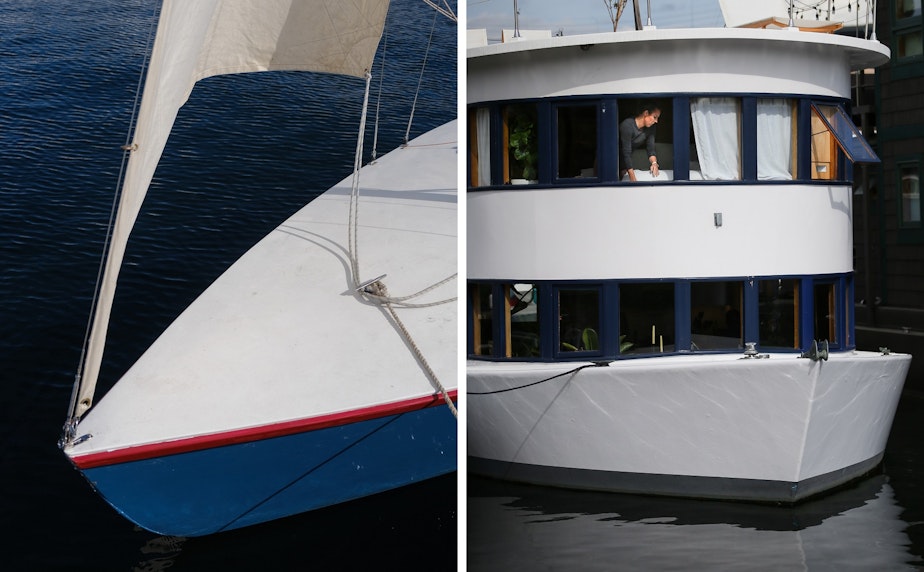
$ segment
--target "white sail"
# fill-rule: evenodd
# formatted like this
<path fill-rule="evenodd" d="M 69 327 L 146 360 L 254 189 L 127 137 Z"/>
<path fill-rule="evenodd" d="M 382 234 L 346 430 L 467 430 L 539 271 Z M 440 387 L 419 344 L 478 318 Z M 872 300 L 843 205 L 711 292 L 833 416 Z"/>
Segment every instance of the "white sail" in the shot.
<path fill-rule="evenodd" d="M 127 241 L 179 110 L 197 81 L 214 75 L 271 70 L 299 70 L 362 76 L 370 69 L 382 32 L 389 4 L 386 0 L 164 0 L 146 79 L 121 196 L 95 312 L 79 389 L 71 416 L 78 418 L 91 406 L 99 372 L 116 284 Z"/>

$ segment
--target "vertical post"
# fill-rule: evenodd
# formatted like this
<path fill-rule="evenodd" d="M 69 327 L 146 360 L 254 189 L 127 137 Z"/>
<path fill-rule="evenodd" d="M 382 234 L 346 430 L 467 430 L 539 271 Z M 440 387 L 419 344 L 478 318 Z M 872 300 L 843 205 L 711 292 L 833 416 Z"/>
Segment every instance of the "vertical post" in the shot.
<path fill-rule="evenodd" d="M 518 17 L 519 13 L 517 0 L 514 0 L 514 38 L 519 38 L 520 36 L 519 30 Z"/>
<path fill-rule="evenodd" d="M 878 3 L 873 0 L 872 11 L 872 22 L 871 26 L 872 28 L 872 32 L 870 38 L 871 40 L 875 41 L 877 40 L 876 35 L 876 19 Z"/>

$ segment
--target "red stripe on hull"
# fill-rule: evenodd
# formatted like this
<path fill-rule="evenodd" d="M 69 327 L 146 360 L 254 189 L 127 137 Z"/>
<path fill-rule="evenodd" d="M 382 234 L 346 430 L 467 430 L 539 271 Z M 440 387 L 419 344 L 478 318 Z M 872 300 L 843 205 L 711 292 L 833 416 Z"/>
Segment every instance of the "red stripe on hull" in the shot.
<path fill-rule="evenodd" d="M 129 462 L 260 440 L 345 425 L 357 422 L 395 415 L 428 407 L 434 407 L 445 403 L 442 395 L 438 394 L 338 413 L 231 431 L 134 446 L 108 451 L 72 456 L 71 460 L 78 469 L 84 469 Z M 456 400 L 458 390 L 448 391 L 450 399 Z"/>

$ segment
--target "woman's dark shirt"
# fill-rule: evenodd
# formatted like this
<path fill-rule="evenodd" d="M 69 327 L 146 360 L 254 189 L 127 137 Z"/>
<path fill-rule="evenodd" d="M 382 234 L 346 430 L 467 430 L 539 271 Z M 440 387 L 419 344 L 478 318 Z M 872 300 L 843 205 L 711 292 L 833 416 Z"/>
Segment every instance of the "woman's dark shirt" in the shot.
<path fill-rule="evenodd" d="M 619 144 L 620 152 L 619 157 L 620 161 L 619 166 L 620 171 L 627 170 L 633 168 L 632 163 L 632 151 L 637 148 L 646 147 L 648 157 L 655 155 L 655 145 L 656 125 L 646 128 L 639 128 L 636 124 L 634 117 L 629 117 L 620 123 L 619 134 L 620 140 Z"/>

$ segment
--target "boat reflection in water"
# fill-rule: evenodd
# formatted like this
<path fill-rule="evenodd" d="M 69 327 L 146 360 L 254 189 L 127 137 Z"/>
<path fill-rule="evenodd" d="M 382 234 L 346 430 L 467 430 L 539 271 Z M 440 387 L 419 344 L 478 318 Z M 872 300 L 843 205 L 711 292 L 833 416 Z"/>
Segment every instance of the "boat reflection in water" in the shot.
<path fill-rule="evenodd" d="M 615 570 L 628 569 L 743 570 L 757 568 L 764 570 L 890 570 L 913 569 L 922 562 L 909 551 L 908 523 L 899 518 L 903 511 L 885 474 L 860 481 L 856 486 L 793 506 L 653 497 L 545 488 L 470 477 L 468 511 L 468 564 L 471 571 L 510 570 Z"/>

